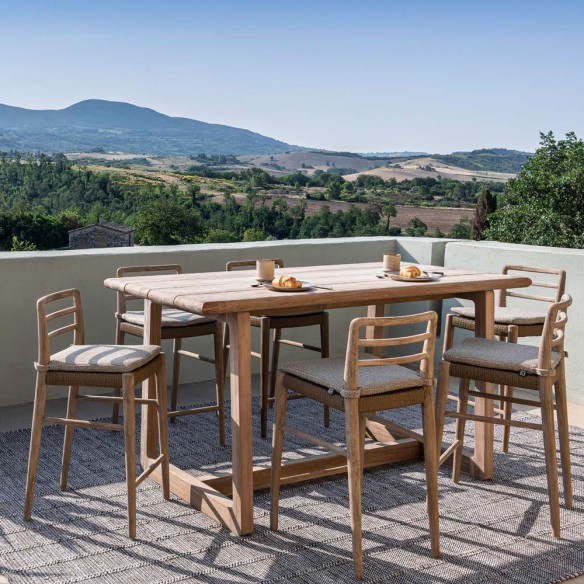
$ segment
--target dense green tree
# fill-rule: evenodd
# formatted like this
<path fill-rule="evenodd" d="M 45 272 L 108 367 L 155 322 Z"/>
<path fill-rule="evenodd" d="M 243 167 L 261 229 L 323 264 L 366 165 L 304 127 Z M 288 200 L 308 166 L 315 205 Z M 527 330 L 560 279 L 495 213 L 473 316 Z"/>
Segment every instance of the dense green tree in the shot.
<path fill-rule="evenodd" d="M 471 239 L 471 228 L 472 228 L 470 219 L 467 217 L 462 217 L 458 222 L 454 224 L 450 231 L 448 235 L 449 238 L 460 239 Z"/>
<path fill-rule="evenodd" d="M 424 222 L 417 217 L 413 217 L 409 222 L 405 232 L 406 235 L 412 237 L 422 237 L 426 235 L 428 227 Z"/>
<path fill-rule="evenodd" d="M 485 231 L 488 226 L 487 209 L 487 201 L 486 194 L 482 191 L 479 196 L 473 217 L 471 231 L 472 239 L 478 241 L 485 239 Z"/>
<path fill-rule="evenodd" d="M 140 245 L 173 245 L 185 243 L 193 243 L 202 235 L 202 231 L 199 213 L 192 209 L 187 208 L 175 201 L 163 199 L 159 199 L 148 204 L 141 208 L 137 215 L 135 236 L 136 242 Z"/>
<path fill-rule="evenodd" d="M 556 140 L 552 132 L 541 135 L 540 146 L 533 157 L 522 168 L 518 176 L 508 182 L 503 204 L 490 218 L 491 223 L 487 233 L 488 239 L 500 241 L 538 245 L 584 248 L 584 143 L 572 132 L 567 134 L 564 140 Z"/>

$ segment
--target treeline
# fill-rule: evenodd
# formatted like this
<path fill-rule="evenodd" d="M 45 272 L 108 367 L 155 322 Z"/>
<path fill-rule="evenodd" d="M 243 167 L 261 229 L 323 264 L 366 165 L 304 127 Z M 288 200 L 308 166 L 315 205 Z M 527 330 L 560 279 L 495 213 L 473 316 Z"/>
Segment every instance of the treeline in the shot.
<path fill-rule="evenodd" d="M 379 203 L 372 203 L 364 209 L 357 208 L 333 213 L 326 207 L 312 217 L 306 217 L 306 202 L 291 208 L 283 197 L 270 201 L 255 192 L 264 184 L 265 176 L 251 168 L 243 178 L 251 185 L 245 202 L 241 205 L 231 194 L 226 193 L 222 204 L 210 200 L 200 193 L 199 185 L 192 183 L 182 190 L 175 184 L 153 184 L 129 180 L 127 175 L 93 171 L 75 166 L 62 155 L 23 158 L 20 154 L 0 154 L 0 246 L 1 250 L 20 249 L 51 249 L 67 246 L 69 229 L 97 222 L 99 218 L 136 227 L 135 242 L 144 245 L 315 237 L 328 237 L 395 234 L 400 232 L 389 225 L 389 210 Z"/>
<path fill-rule="evenodd" d="M 394 178 L 386 180 L 376 175 L 361 174 L 353 181 L 346 181 L 334 167 L 325 171 L 319 169 L 310 175 L 302 171 L 298 171 L 280 176 L 276 176 L 256 167 L 239 171 L 225 169 L 209 164 L 191 166 L 184 174 L 187 178 L 191 176 L 230 180 L 237 184 L 242 190 L 288 188 L 304 192 L 307 198 L 315 200 L 343 200 L 349 202 L 366 202 L 371 195 L 385 197 L 394 204 L 411 204 L 461 206 L 471 206 L 476 204 L 480 191 L 487 187 L 494 193 L 503 193 L 505 184 L 498 182 L 482 182 L 476 181 L 462 182 L 440 176 L 432 177 L 420 177 L 399 182 Z"/>

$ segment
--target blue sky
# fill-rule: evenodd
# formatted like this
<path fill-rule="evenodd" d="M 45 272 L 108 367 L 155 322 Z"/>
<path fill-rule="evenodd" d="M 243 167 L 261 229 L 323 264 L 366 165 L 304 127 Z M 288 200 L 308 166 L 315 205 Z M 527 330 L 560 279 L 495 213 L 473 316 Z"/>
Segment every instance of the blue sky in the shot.
<path fill-rule="evenodd" d="M 62 108 L 83 99 L 96 98 L 130 102 L 173 115 L 247 128 L 295 144 L 339 150 L 364 151 L 418 150 L 441 152 L 496 146 L 532 150 L 538 145 L 539 132 L 552 130 L 559 136 L 571 130 L 584 137 L 584 0 L 537 1 L 366 0 L 178 1 L 0 0 L 0 103 L 38 109 Z"/>

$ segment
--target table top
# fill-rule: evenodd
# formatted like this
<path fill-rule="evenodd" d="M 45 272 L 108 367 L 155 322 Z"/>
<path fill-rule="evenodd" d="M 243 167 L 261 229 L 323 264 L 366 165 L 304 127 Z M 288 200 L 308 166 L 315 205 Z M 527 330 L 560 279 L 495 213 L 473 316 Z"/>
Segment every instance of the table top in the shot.
<path fill-rule="evenodd" d="M 304 292 L 285 293 L 252 286 L 255 282 L 255 270 L 190 273 L 171 275 L 140 276 L 106 279 L 104 285 L 108 288 L 186 311 L 207 315 L 215 315 L 239 312 L 260 312 L 264 314 L 286 310 L 320 310 L 352 306 L 470 296 L 474 293 L 505 288 L 516 288 L 529 286 L 532 281 L 528 278 L 425 265 L 420 265 L 420 269 L 441 271 L 445 274 L 440 280 L 427 282 L 405 282 L 376 277 L 383 274 L 380 262 L 282 268 L 279 273 L 292 275 L 299 280 L 333 288 L 329 290 L 319 288 Z"/>

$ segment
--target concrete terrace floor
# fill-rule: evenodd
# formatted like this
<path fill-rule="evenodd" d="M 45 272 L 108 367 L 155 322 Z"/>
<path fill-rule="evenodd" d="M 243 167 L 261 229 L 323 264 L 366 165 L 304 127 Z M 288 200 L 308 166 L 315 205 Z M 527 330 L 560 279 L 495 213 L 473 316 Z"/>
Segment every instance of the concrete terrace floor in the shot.
<path fill-rule="evenodd" d="M 22 404 L 20 405 L 0 407 L 0 427 L 3 432 L 29 428 L 32 416 L 32 404 Z M 181 385 L 179 393 L 179 406 L 183 406 L 214 401 L 215 397 L 215 390 L 213 381 Z M 78 406 L 78 417 L 92 419 L 111 416 L 111 404 L 80 402 Z M 571 426 L 584 428 L 584 405 L 569 403 L 569 421 Z M 61 416 L 65 414 L 66 406 L 66 398 L 48 400 L 46 406 L 46 415 L 53 416 Z M 515 405 L 516 409 L 532 413 L 539 414 L 539 410 L 527 406 Z M 533 398 L 533 392 L 521 390 L 516 390 L 516 395 L 522 397 Z M 573 584 L 584 584 L 584 575 L 568 580 Z M 9 584 L 8 580 L 0 576 L 0 584 Z M 259 379 L 254 379 L 254 388 L 258 387 Z M 454 383 L 451 389 L 454 394 L 456 390 Z M 226 397 L 229 398 L 229 387 L 226 391 Z M 253 393 L 259 393 L 255 389 Z"/>

